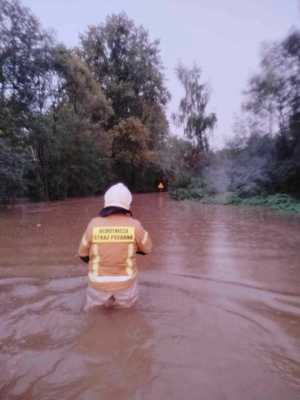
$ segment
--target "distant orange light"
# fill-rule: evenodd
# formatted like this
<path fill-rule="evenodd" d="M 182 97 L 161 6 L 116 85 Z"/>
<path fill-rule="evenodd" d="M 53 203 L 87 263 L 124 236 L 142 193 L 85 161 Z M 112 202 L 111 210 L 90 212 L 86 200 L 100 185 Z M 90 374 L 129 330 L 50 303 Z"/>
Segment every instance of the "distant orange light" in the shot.
<path fill-rule="evenodd" d="M 158 185 L 158 189 L 160 190 L 164 190 L 165 187 L 163 183 L 161 181 Z"/>

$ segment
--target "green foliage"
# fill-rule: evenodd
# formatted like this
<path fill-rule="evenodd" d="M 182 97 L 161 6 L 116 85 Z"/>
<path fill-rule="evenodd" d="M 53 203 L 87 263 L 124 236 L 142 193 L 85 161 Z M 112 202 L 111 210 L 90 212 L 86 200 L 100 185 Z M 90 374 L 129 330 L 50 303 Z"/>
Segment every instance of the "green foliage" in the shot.
<path fill-rule="evenodd" d="M 141 120 L 145 126 L 149 130 L 148 145 L 150 149 L 154 151 L 158 154 L 162 150 L 164 150 L 169 137 L 168 135 L 169 127 L 164 108 L 159 105 L 146 105 L 145 103 Z"/>
<path fill-rule="evenodd" d="M 139 119 L 131 117 L 122 121 L 111 130 L 112 142 L 112 155 L 114 170 L 115 174 L 119 177 L 131 187 L 135 188 L 138 181 L 137 170 L 140 179 L 146 165 L 155 161 L 155 154 L 148 148 L 149 131 Z"/>
<path fill-rule="evenodd" d="M 208 112 L 209 92 L 207 84 L 201 82 L 201 70 L 196 66 L 190 69 L 179 64 L 176 74 L 184 89 L 184 95 L 174 120 L 183 127 L 187 140 L 170 136 L 165 107 L 170 97 L 165 84 L 158 40 L 153 42 L 144 28 L 138 26 L 123 13 L 109 16 L 104 23 L 91 27 L 83 34 L 78 49 L 69 49 L 57 43 L 40 25 L 34 15 L 17 0 L 0 0 L 0 202 L 12 202 L 19 196 L 27 196 L 35 200 L 50 200 L 102 192 L 112 181 L 123 180 L 133 191 L 155 190 L 158 178 L 167 181 L 173 198 L 182 199 L 188 198 L 218 204 L 241 204 L 266 206 L 298 212 L 299 204 L 291 197 L 300 198 L 300 31 L 294 30 L 282 41 L 265 46 L 259 71 L 249 81 L 243 108 L 243 124 L 238 125 L 238 135 L 222 152 L 209 152 L 209 133 L 217 122 L 216 114 Z"/>
<path fill-rule="evenodd" d="M 300 213 L 300 202 L 292 197 L 286 194 L 279 194 L 272 195 L 266 196 L 257 196 L 244 199 L 237 196 L 232 197 L 231 204 L 247 206 L 266 207 L 281 211 L 292 213 Z"/>
<path fill-rule="evenodd" d="M 201 188 L 189 187 L 185 189 L 183 188 L 179 188 L 171 191 L 170 194 L 171 198 L 175 199 L 176 200 L 199 200 L 203 203 L 225 204 L 223 201 L 217 200 L 217 197 L 208 196 L 205 190 Z"/>
<path fill-rule="evenodd" d="M 100 86 L 94 78 L 86 63 L 78 56 L 65 48 L 61 46 L 57 46 L 54 53 L 55 59 L 55 68 L 61 79 L 60 86 L 58 92 L 57 100 L 61 103 L 67 102 L 72 106 L 75 113 L 85 118 L 89 118 L 92 124 L 99 128 L 106 126 L 108 119 L 112 116 L 113 111 Z"/>
<path fill-rule="evenodd" d="M 91 133 L 90 128 L 89 121 L 82 118 L 74 112 L 73 108 L 69 106 L 65 106 L 44 117 L 40 124 L 41 141 L 36 134 L 34 140 L 36 141 L 34 147 L 37 151 L 33 167 L 26 178 L 30 181 L 29 186 L 29 196 L 36 200 L 44 198 L 46 192 L 51 200 L 62 199 L 71 196 L 79 196 L 98 193 L 102 191 L 106 184 L 106 179 L 110 179 L 110 165 L 106 157 L 107 148 L 103 146 L 105 139 L 101 140 L 99 133 Z M 43 190 L 40 190 L 42 184 Z"/>
<path fill-rule="evenodd" d="M 170 193 L 171 198 L 175 200 L 197 200 L 204 204 L 227 205 L 245 206 L 254 207 L 265 207 L 284 212 L 293 213 L 300 213 L 300 201 L 286 194 L 279 193 L 274 195 L 262 196 L 256 196 L 244 198 L 233 192 L 218 193 L 213 195 L 208 194 L 204 187 L 200 188 L 189 186 L 189 187 L 173 189 Z"/>
<path fill-rule="evenodd" d="M 18 1 L 1 0 L 0 15 L 0 94 L 1 108 L 5 109 L 7 114 L 10 116 L 9 120 L 15 124 L 11 127 L 6 125 L 4 131 L 13 135 L 19 134 L 18 131 L 28 125 L 30 116 L 32 112 L 38 112 L 47 107 L 47 99 L 52 95 L 51 91 L 52 73 L 52 58 L 51 54 L 52 46 L 52 40 L 50 36 L 42 30 L 37 19 L 33 16 L 29 10 L 21 6 Z M 2 123 L 7 121 L 1 119 L 0 130 L 4 129 Z"/>
<path fill-rule="evenodd" d="M 79 51 L 93 72 L 95 77 L 100 84 L 106 96 L 111 102 L 115 113 L 110 124 L 117 125 L 120 120 L 135 117 L 142 119 L 145 112 L 145 107 L 163 107 L 169 99 L 169 94 L 164 84 L 158 41 L 150 41 L 147 31 L 142 27 L 138 27 L 129 19 L 125 13 L 109 16 L 104 24 L 89 27 L 88 31 L 81 37 L 81 47 Z"/>
<path fill-rule="evenodd" d="M 185 187 L 185 183 L 180 181 L 185 180 L 189 185 L 195 166 L 195 164 L 198 159 L 198 153 L 194 145 L 190 141 L 170 135 L 166 137 L 158 152 L 158 159 L 164 176 L 166 176 L 169 181 L 170 187 L 181 186 Z"/>
<path fill-rule="evenodd" d="M 38 21 L 27 8 L 22 7 L 18 1 L 2 0 L 0 10 L 0 110 L 0 129 L 1 135 L 9 140 L 12 146 L 11 156 L 18 163 L 19 155 L 18 149 L 22 148 L 28 154 L 32 155 L 34 143 L 39 142 L 38 151 L 41 159 L 46 150 L 48 141 L 45 131 L 41 130 L 41 116 L 46 113 L 54 93 L 53 77 L 54 78 L 52 50 L 53 43 L 51 37 L 41 29 Z M 19 173 L 18 186 L 20 190 L 15 192 L 21 192 L 26 182 Z M 36 178 L 44 177 L 44 171 L 47 160 L 43 160 L 41 167 L 42 173 Z M 46 182 L 40 181 L 43 185 L 42 192 L 46 190 Z M 36 140 L 32 140 L 35 133 Z"/>
<path fill-rule="evenodd" d="M 171 191 L 172 190 L 181 189 L 185 189 L 189 187 L 191 183 L 191 175 L 187 173 L 183 172 L 179 173 L 178 173 L 174 179 L 170 181 L 169 187 Z"/>
<path fill-rule="evenodd" d="M 163 176 L 160 153 L 165 145 L 168 129 L 164 107 L 170 96 L 164 84 L 158 41 L 150 41 L 148 34 L 143 27 L 138 27 L 124 14 L 108 17 L 105 23 L 96 27 L 90 27 L 81 40 L 81 47 L 73 50 L 56 44 L 52 37 L 44 31 L 32 13 L 17 0 L 0 0 L 0 114 L 1 154 L 0 172 L 2 201 L 11 201 L 17 196 L 25 195 L 34 200 L 54 200 L 68 197 L 100 193 L 113 181 L 122 179 L 136 191 L 153 190 L 158 176 Z"/>
<path fill-rule="evenodd" d="M 169 192 L 171 198 L 175 200 L 182 200 L 189 199 L 189 193 L 187 189 L 181 188 L 177 188 L 179 189 L 175 189 Z"/>
<path fill-rule="evenodd" d="M 23 178 L 24 172 L 29 163 L 28 159 L 28 155 L 21 149 L 15 150 L 7 140 L 0 138 L 0 183 L 1 181 L 0 190 L 0 204 L 4 204 L 14 202 L 17 196 L 18 195 L 22 195 L 24 189 L 24 185 Z"/>
<path fill-rule="evenodd" d="M 260 71 L 249 82 L 244 109 L 246 113 L 252 120 L 251 135 L 258 143 L 262 134 L 266 138 L 264 147 L 260 151 L 258 146 L 252 146 L 256 148 L 256 152 L 264 153 L 264 158 L 267 162 L 268 176 L 268 183 L 258 184 L 259 188 L 267 192 L 284 192 L 299 197 L 300 193 L 300 80 L 300 31 L 294 30 L 281 42 L 273 43 L 265 47 L 262 58 Z M 251 147 L 247 144 L 243 151 L 250 155 Z M 250 194 L 259 193 L 259 189 Z"/>
<path fill-rule="evenodd" d="M 244 204 L 260 203 L 275 207 L 273 203 L 276 199 L 267 197 L 278 193 L 284 193 L 300 198 L 300 81 L 299 77 L 300 65 L 300 32 L 294 31 L 283 41 L 265 47 L 259 72 L 251 78 L 249 83 L 242 117 L 236 127 L 236 137 L 221 151 L 209 155 L 208 164 L 199 172 L 206 183 L 207 201 L 214 202 L 228 203 L 228 196 L 223 202 L 223 194 L 234 193 L 229 203 Z"/>
<path fill-rule="evenodd" d="M 200 200 L 204 198 L 207 194 L 205 182 L 199 178 L 194 178 L 188 175 L 179 175 L 175 181 L 171 183 L 170 188 L 170 195 L 172 199 L 178 200 L 191 199 Z"/>

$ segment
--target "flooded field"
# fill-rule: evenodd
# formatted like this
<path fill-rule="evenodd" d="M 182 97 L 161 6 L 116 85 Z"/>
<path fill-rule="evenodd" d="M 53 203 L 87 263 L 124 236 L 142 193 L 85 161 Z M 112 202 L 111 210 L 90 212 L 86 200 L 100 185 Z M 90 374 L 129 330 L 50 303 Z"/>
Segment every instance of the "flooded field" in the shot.
<path fill-rule="evenodd" d="M 280 215 L 268 210 L 202 205 L 192 202 L 173 202 L 164 194 L 135 195 L 133 212 L 150 232 L 154 243 L 153 255 L 138 258 L 140 266 L 140 297 L 136 306 L 129 310 L 104 311 L 97 309 L 89 313 L 83 312 L 87 267 L 76 258 L 77 246 L 85 226 L 101 207 L 101 198 L 72 200 L 48 204 L 22 205 L 0 213 L 0 310 L 1 314 L 0 335 L 0 399 L 73 400 L 135 400 L 187 399 L 204 400 L 268 400 L 295 400 L 300 398 L 300 217 Z"/>

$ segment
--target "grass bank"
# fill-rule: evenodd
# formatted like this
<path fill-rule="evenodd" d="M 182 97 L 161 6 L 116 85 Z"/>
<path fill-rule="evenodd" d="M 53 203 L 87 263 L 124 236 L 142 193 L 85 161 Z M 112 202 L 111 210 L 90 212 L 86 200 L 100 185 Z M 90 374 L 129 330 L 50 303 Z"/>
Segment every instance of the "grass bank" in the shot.
<path fill-rule="evenodd" d="M 234 205 L 242 206 L 265 207 L 284 212 L 291 213 L 300 214 L 300 201 L 286 194 L 281 193 L 270 195 L 260 195 L 251 197 L 243 198 L 232 192 L 227 192 L 219 194 L 208 194 L 201 188 L 178 188 L 169 192 L 172 199 L 179 200 L 186 200 L 184 199 L 196 200 L 204 204 Z"/>

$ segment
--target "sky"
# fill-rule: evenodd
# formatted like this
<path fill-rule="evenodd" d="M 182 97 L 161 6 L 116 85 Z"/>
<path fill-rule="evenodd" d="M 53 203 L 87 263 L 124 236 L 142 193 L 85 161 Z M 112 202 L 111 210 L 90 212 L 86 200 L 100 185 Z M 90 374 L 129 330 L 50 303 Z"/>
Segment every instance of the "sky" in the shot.
<path fill-rule="evenodd" d="M 165 68 L 166 83 L 172 97 L 167 110 L 169 116 L 177 110 L 183 91 L 176 76 L 175 69 L 179 62 L 190 68 L 195 62 L 202 69 L 203 81 L 208 82 L 211 92 L 209 110 L 216 112 L 218 120 L 211 142 L 213 148 L 221 148 L 232 135 L 234 119 L 240 112 L 243 91 L 246 87 L 249 77 L 258 70 L 262 43 L 281 39 L 294 27 L 300 27 L 300 0 L 153 0 L 149 1 L 135 0 L 23 0 L 22 3 L 31 9 L 41 22 L 44 28 L 54 30 L 57 40 L 69 46 L 76 46 L 79 41 L 79 34 L 85 32 L 88 26 L 104 22 L 107 15 L 124 11 L 139 25 L 143 25 L 148 31 L 151 39 L 160 39 L 161 59 Z M 182 129 L 171 124 L 172 132 L 182 136 Z"/>

